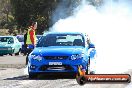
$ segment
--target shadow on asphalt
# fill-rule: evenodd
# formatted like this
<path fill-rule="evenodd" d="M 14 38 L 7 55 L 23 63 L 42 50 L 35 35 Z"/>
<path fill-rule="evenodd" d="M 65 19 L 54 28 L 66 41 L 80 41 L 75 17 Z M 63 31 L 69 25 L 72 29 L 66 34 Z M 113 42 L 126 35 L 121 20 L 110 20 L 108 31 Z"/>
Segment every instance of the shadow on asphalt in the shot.
<path fill-rule="evenodd" d="M 1 70 L 5 70 L 7 69 L 1 68 L 0 69 Z"/>
<path fill-rule="evenodd" d="M 51 80 L 64 79 L 75 79 L 75 76 L 67 75 L 40 75 L 37 77 L 33 79 L 29 79 L 29 76 L 27 75 L 22 75 L 24 76 L 20 76 L 9 78 L 3 79 L 6 80 Z"/>
<path fill-rule="evenodd" d="M 28 80 L 28 76 L 24 75 L 22 76 L 21 76 L 9 78 L 3 79 L 6 80 Z"/>

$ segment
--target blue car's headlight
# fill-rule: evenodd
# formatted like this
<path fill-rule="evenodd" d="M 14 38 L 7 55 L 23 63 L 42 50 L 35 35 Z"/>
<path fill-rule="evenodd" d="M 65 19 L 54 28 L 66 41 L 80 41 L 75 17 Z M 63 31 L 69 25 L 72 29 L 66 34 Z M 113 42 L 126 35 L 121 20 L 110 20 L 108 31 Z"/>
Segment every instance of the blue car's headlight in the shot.
<path fill-rule="evenodd" d="M 43 57 L 42 57 L 39 55 L 35 56 L 37 55 L 31 55 L 31 58 L 38 61 L 41 61 Z"/>
<path fill-rule="evenodd" d="M 70 59 L 73 60 L 75 60 L 80 59 L 84 57 L 84 54 L 76 54 L 72 55 Z"/>

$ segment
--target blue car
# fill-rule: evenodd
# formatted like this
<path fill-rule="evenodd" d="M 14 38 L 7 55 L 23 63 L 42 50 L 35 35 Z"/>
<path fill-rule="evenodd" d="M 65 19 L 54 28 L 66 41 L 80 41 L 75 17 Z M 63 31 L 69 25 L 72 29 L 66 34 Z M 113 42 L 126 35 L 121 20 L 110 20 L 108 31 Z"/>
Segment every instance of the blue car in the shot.
<path fill-rule="evenodd" d="M 91 43 L 88 35 L 84 33 L 76 32 L 49 32 L 51 33 L 44 34 L 38 42 L 35 49 L 29 54 L 28 59 L 28 68 L 29 78 L 34 78 L 36 77 L 40 74 L 49 74 L 51 73 L 55 74 L 59 73 L 66 74 L 75 74 L 75 76 L 78 72 L 78 66 L 81 66 L 85 71 L 87 75 L 90 72 L 95 71 L 95 69 L 90 69 L 91 64 L 94 63 L 96 54 L 96 52 L 94 44 Z"/>

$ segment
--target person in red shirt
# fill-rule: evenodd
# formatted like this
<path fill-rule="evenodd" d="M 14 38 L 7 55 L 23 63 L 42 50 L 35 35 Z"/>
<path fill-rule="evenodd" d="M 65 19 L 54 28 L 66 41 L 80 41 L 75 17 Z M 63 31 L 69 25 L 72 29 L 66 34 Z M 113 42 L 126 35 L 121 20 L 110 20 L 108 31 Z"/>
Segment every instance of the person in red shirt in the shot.
<path fill-rule="evenodd" d="M 35 31 L 37 28 L 37 22 L 33 22 L 31 26 L 28 28 L 27 37 L 26 43 L 27 45 L 31 45 L 35 46 L 36 44 L 36 36 Z"/>
<path fill-rule="evenodd" d="M 28 28 L 26 40 L 27 50 L 26 64 L 27 66 L 28 60 L 28 56 L 32 51 L 36 45 L 36 38 L 37 40 L 36 36 L 35 31 L 37 28 L 37 22 L 33 22 L 29 28 Z"/>

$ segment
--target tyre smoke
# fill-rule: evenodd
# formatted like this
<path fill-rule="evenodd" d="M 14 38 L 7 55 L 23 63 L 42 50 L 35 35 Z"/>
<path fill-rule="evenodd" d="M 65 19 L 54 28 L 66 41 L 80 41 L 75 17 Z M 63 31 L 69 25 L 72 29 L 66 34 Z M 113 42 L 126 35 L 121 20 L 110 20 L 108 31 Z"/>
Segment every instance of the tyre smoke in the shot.
<path fill-rule="evenodd" d="M 131 10 L 132 6 L 130 5 L 132 2 L 129 0 L 105 0 L 103 4 L 100 6 L 96 7 L 90 4 L 87 1 L 83 0 L 81 4 L 76 8 L 74 10 L 74 14 L 64 19 L 61 19 L 56 22 L 51 29 L 51 31 L 56 31 L 63 32 L 67 31 L 72 32 L 77 32 L 77 31 L 86 33 L 90 36 L 91 40 L 95 45 L 97 52 L 96 72 L 99 73 L 119 73 L 127 71 L 130 69 L 132 69 L 131 58 L 132 60 L 132 52 L 131 54 L 132 46 L 132 39 L 131 41 L 132 35 L 132 14 Z"/>

